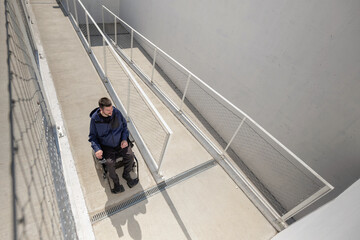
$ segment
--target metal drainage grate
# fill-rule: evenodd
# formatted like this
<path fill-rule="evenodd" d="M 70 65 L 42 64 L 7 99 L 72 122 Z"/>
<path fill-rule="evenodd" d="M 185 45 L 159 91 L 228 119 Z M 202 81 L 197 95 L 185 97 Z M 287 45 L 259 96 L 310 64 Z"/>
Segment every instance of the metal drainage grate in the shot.
<path fill-rule="evenodd" d="M 189 170 L 184 172 L 157 185 L 149 189 L 136 194 L 131 198 L 121 203 L 102 212 L 98 213 L 91 217 L 91 223 L 93 224 L 104 219 L 124 210 L 162 191 L 175 185 L 176 184 L 212 167 L 215 166 L 216 162 L 215 160 L 210 160 Z"/>

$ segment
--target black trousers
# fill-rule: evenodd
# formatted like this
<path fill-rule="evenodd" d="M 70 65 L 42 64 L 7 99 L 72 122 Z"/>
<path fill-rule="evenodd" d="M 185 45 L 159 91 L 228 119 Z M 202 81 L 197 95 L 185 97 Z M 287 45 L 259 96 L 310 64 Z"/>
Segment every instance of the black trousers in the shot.
<path fill-rule="evenodd" d="M 130 146 L 127 147 L 122 149 L 120 147 L 114 148 L 106 146 L 102 146 L 103 153 L 103 157 L 107 160 L 105 164 L 110 177 L 113 180 L 114 184 L 119 183 L 119 178 L 115 171 L 116 169 L 115 165 L 116 161 L 117 158 L 122 157 L 123 157 L 124 168 L 123 175 L 125 175 L 129 174 L 132 169 L 132 168 L 134 161 L 134 154 Z"/>

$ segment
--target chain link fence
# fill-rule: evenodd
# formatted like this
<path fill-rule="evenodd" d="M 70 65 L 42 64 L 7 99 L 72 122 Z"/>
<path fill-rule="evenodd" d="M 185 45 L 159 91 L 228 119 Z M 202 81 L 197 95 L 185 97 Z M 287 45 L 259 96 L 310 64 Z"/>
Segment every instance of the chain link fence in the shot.
<path fill-rule="evenodd" d="M 103 5 L 104 19 L 114 19 L 106 24 L 114 26 L 120 34 L 116 36 L 114 31 L 106 31 L 107 35 L 112 39 L 114 44 L 121 50 L 122 55 L 138 69 L 145 78 L 159 89 L 161 93 L 176 109 L 187 117 L 207 138 L 222 156 L 231 159 L 235 167 L 245 174 L 246 178 L 263 199 L 271 206 L 272 212 L 276 212 L 279 221 L 284 222 L 289 219 L 314 201 L 333 189 L 333 187 L 318 175 L 301 160 L 248 116 L 220 95 L 192 73 L 110 11 Z M 108 26 L 107 30 L 112 29 Z"/>
<path fill-rule="evenodd" d="M 77 239 L 76 229 L 63 174 L 62 165 L 56 133 L 44 94 L 38 67 L 37 52 L 28 22 L 28 16 L 23 1 L 17 0 L 5 0 L 6 15 L 7 43 L 9 79 L 10 113 L 12 172 L 13 186 L 13 194 L 12 198 L 14 209 L 14 239 Z"/>

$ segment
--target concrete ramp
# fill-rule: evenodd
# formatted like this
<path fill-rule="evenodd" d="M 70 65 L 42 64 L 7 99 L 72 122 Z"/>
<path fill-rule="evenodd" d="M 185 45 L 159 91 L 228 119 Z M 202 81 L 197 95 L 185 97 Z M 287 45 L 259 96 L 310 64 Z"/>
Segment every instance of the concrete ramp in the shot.
<path fill-rule="evenodd" d="M 118 238 L 129 239 L 212 239 L 270 239 L 275 235 L 275 231 L 272 227 L 239 189 L 219 166 L 215 166 L 160 193 L 136 205 L 106 219 L 96 223 L 93 226 L 96 235 L 101 239 L 114 239 Z"/>
<path fill-rule="evenodd" d="M 88 141 L 89 126 L 90 122 L 89 113 L 97 106 L 97 102 L 100 97 L 108 95 L 98 75 L 71 24 L 67 18 L 55 2 L 45 4 L 42 2 L 33 1 L 31 5 L 36 18 L 36 21 L 45 53 L 49 66 L 64 119 L 67 134 L 85 199 L 88 211 L 90 216 L 116 204 L 134 194 L 155 184 L 141 156 L 135 146 L 134 151 L 139 161 L 140 177 L 141 175 L 140 184 L 130 191 L 126 189 L 125 193 L 121 195 L 117 195 L 111 194 L 107 181 L 102 178 L 101 172 L 96 170 L 94 164 L 91 152 L 91 147 Z"/>
<path fill-rule="evenodd" d="M 93 229 L 97 239 L 269 239 L 276 234 L 275 230 L 254 206 L 245 195 L 216 163 L 205 168 L 201 165 L 212 160 L 210 156 L 164 105 L 144 86 L 145 91 L 174 132 L 172 143 L 166 154 L 162 168 L 165 179 L 169 183 L 159 190 L 137 148 L 134 149 L 140 165 L 140 184 L 132 189 L 126 188 L 126 192 L 119 194 L 111 194 L 107 184 L 95 168 L 91 154 L 91 149 L 88 141 L 89 121 L 89 113 L 97 104 L 99 98 L 108 94 L 77 34 L 66 15 L 54 0 L 43 1 L 35 0 L 30 2 L 35 17 L 34 22 L 37 26 L 44 51 L 42 57 L 47 59 L 65 124 L 66 131 L 87 207 L 89 218 L 127 202 L 135 201 L 133 196 L 138 196 L 150 189 L 155 189 L 151 195 L 147 195 L 135 204 L 127 206 L 114 213 L 99 220 L 93 220 Z M 183 176 L 190 170 L 195 168 L 190 175 L 177 181 L 170 181 L 177 176 Z M 113 82 L 115 90 L 122 87 L 120 82 Z"/>

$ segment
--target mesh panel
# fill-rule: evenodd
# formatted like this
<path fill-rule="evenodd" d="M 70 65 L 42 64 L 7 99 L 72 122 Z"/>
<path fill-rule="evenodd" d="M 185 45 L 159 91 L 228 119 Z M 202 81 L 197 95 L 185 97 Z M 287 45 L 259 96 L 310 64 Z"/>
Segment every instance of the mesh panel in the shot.
<path fill-rule="evenodd" d="M 87 42 L 88 43 L 89 43 L 88 39 L 88 35 L 87 28 L 86 24 L 80 24 L 79 26 L 80 30 L 84 36 L 84 37 Z"/>
<path fill-rule="evenodd" d="M 129 28 L 125 25 L 120 22 L 118 22 L 117 25 L 117 46 L 121 48 L 128 59 L 130 59 L 131 53 L 131 29 Z"/>
<path fill-rule="evenodd" d="M 6 16 L 9 23 L 7 31 L 9 38 L 8 54 L 10 61 L 10 91 L 12 99 L 10 124 L 12 128 L 11 140 L 13 144 L 12 157 L 14 164 L 15 194 L 11 197 L 16 207 L 16 224 L 14 228 L 18 239 L 77 239 L 76 230 L 64 179 L 61 160 L 57 143 L 56 134 L 47 107 L 41 86 L 41 79 L 37 79 L 36 70 L 37 66 L 33 55 L 35 51 L 28 24 L 23 16 L 16 16 L 16 9 L 22 8 L 22 4 L 16 1 L 6 2 L 7 9 Z M 20 26 L 24 26 L 26 30 L 22 30 Z"/>
<path fill-rule="evenodd" d="M 166 55 L 159 51 L 156 57 L 156 73 L 153 80 L 158 87 L 162 90 L 162 92 L 166 93 L 171 96 L 172 101 L 175 103 L 178 108 L 180 108 L 182 99 L 189 76 L 188 72 L 182 68 Z"/>
<path fill-rule="evenodd" d="M 85 17 L 84 10 L 81 6 L 78 0 L 74 0 L 76 7 L 75 9 L 76 11 L 74 15 L 74 17 L 78 26 L 80 25 L 78 24 L 83 24 L 87 23 L 85 21 Z"/>
<path fill-rule="evenodd" d="M 96 27 L 94 24 L 89 24 L 90 37 L 91 47 L 94 47 L 103 46 L 103 40 L 102 36 L 100 32 Z"/>
<path fill-rule="evenodd" d="M 65 11 L 70 12 L 69 9 L 70 9 L 69 6 L 70 8 L 69 4 L 69 0 L 61 0 L 61 3 L 64 8 L 64 10 L 67 10 Z"/>
<path fill-rule="evenodd" d="M 68 9 L 70 13 L 73 17 L 75 20 L 75 8 L 74 6 L 75 0 L 68 0 L 64 1 L 68 4 L 69 9 Z"/>
<path fill-rule="evenodd" d="M 128 59 L 130 59 L 131 37 L 131 29 L 124 24 L 117 18 L 116 18 L 110 13 L 105 9 L 103 9 L 104 17 L 104 19 L 108 19 L 107 20 L 111 19 L 111 21 L 107 21 L 105 25 L 104 33 L 108 36 L 123 50 L 124 50 L 124 54 L 127 55 Z M 115 31 L 115 21 L 116 22 L 116 33 Z M 98 24 L 102 26 L 102 23 Z"/>
<path fill-rule="evenodd" d="M 80 30 L 84 36 L 85 40 L 88 41 L 88 35 L 86 23 L 86 14 L 84 9 L 78 4 L 77 9 L 79 22 L 78 27 L 79 25 Z"/>
<path fill-rule="evenodd" d="M 134 32 L 133 49 L 132 61 L 138 66 L 141 66 L 143 73 L 149 78 L 147 79 L 151 79 L 152 74 L 152 70 L 154 51 L 154 47 L 142 38 L 141 36 Z"/>
<path fill-rule="evenodd" d="M 186 96 L 187 104 L 192 104 L 196 109 L 208 122 L 214 129 L 217 132 L 221 133 L 221 137 L 227 142 L 230 140 L 242 120 L 226 107 L 215 98 L 210 95 L 204 87 L 197 83 L 197 81 L 192 80 L 190 82 Z M 184 111 L 187 113 L 187 110 Z"/>
<path fill-rule="evenodd" d="M 139 131 L 146 145 L 149 149 L 156 162 L 159 164 L 162 150 L 166 140 L 166 133 L 163 129 L 159 122 L 153 114 L 149 107 L 146 104 L 144 100 L 142 100 L 141 96 L 134 87 L 135 86 L 131 85 L 131 95 L 130 114 L 131 118 Z"/>
<path fill-rule="evenodd" d="M 280 214 L 284 214 L 322 188 L 324 184 L 307 169 L 300 164 L 294 157 L 258 128 L 245 122 L 230 146 L 227 152 L 231 157 L 246 174 Z M 192 76 L 182 110 L 207 136 L 220 149 L 224 149 L 228 144 L 242 120 L 242 114 L 236 110 L 225 101 L 198 80 Z M 173 102 L 179 107 L 188 77 L 187 71 L 161 52 L 157 51 L 155 67 L 153 71 L 154 46 L 138 34 L 134 34 L 133 60 L 136 65 L 150 81 L 153 73 L 153 82 Z M 126 33 L 118 43 L 126 57 L 130 60 L 130 29 L 126 29 Z"/>
<path fill-rule="evenodd" d="M 275 143 L 270 144 L 267 140 L 259 134 L 254 126 L 252 126 L 245 122 L 240 129 L 231 146 L 233 150 L 261 182 L 285 209 L 289 211 L 303 200 L 315 193 L 318 190 L 324 186 L 324 184 L 314 177 L 308 176 L 310 173 L 307 169 L 292 159 L 290 155 L 286 156 L 274 147 Z M 269 194 L 263 194 L 266 196 Z"/>
<path fill-rule="evenodd" d="M 116 32 L 115 29 L 115 21 L 110 23 L 105 23 L 105 27 L 103 31 L 106 35 L 110 37 L 114 42 L 118 39 L 115 38 L 119 36 L 117 35 L 128 34 L 129 34 L 121 24 L 121 22 L 120 21 L 116 19 Z M 99 24 L 99 26 L 102 26 L 102 24 Z"/>
<path fill-rule="evenodd" d="M 96 28 L 92 28 L 91 35 L 92 49 L 103 70 L 107 70 L 107 75 L 124 107 L 129 110 L 129 115 L 140 133 L 146 145 L 157 163 L 159 164 L 162 151 L 166 141 L 167 133 L 159 122 L 151 109 L 143 98 L 142 95 L 133 84 L 113 55 L 106 43 L 105 54 L 102 45 L 102 37 L 100 37 L 100 32 Z M 117 37 L 118 45 L 123 49 L 130 46 L 130 35 L 126 26 L 117 21 Z M 134 39 L 133 61 L 138 64 L 148 60 L 144 56 L 146 53 Z M 104 24 L 105 34 L 115 42 L 115 27 L 114 23 L 108 23 Z M 129 55 L 129 57 L 131 52 L 127 51 Z M 104 54 L 106 58 L 104 62 Z M 101 40 L 101 45 L 98 44 Z"/>
<path fill-rule="evenodd" d="M 157 50 L 156 57 L 156 61 L 154 70 L 153 71 L 154 46 L 138 34 L 134 32 L 133 49 L 133 55 L 132 59 L 134 64 L 138 66 L 149 80 L 151 80 L 151 78 L 162 91 L 164 93 L 170 94 L 171 98 L 176 105 L 180 107 L 183 94 L 187 80 L 189 75 L 187 71 L 180 67 L 172 60 L 167 56 L 161 52 Z M 130 59 L 130 51 L 125 51 L 125 55 Z M 127 43 L 131 41 L 131 34 L 129 39 L 127 39 Z M 124 48 L 120 46 L 121 42 L 118 44 L 122 49 Z"/>
<path fill-rule="evenodd" d="M 149 107 L 146 102 L 130 80 L 111 52 L 109 47 L 106 47 L 106 59 L 108 75 L 109 80 L 113 86 L 120 100 L 125 108 L 129 105 L 129 114 L 135 125 L 141 134 L 141 136 L 156 162 L 159 163 L 163 147 L 165 143 L 167 134 Z M 100 63 L 103 63 L 104 56 L 103 51 L 103 47 L 93 47 L 94 54 Z M 130 104 L 128 95 L 130 86 Z"/>

